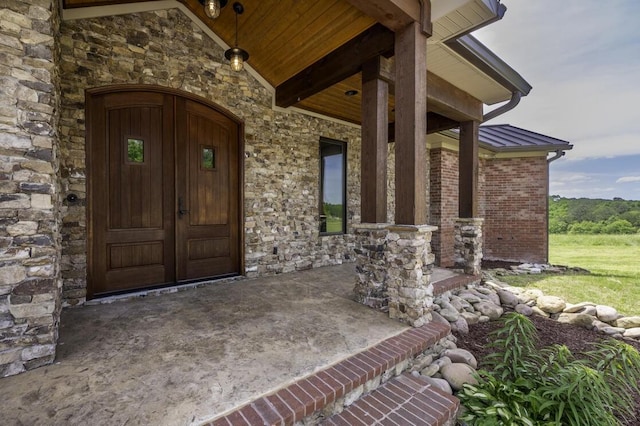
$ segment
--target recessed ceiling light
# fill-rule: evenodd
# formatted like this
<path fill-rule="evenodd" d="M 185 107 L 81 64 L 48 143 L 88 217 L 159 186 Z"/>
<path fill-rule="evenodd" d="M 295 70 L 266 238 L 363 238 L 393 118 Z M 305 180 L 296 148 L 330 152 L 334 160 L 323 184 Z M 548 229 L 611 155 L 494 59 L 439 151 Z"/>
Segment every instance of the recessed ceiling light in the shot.
<path fill-rule="evenodd" d="M 345 92 L 345 95 L 348 96 L 354 96 L 358 94 L 359 92 L 356 90 L 349 90 Z"/>

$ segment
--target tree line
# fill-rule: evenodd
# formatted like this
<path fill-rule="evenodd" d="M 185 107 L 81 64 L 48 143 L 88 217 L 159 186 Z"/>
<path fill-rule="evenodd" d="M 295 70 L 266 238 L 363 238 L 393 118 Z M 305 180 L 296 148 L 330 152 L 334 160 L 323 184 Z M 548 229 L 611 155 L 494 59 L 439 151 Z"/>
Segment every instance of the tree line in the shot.
<path fill-rule="evenodd" d="M 568 198 L 552 195 L 549 199 L 549 232 L 560 234 L 629 234 L 640 233 L 640 201 L 633 201 L 616 198 L 612 200 L 580 198 Z"/>

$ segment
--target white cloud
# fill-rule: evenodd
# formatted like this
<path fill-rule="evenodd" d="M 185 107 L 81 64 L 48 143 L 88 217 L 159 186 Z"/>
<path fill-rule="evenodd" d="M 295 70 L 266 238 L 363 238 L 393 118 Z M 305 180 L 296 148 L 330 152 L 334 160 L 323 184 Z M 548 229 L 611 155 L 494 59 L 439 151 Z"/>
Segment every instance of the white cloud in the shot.
<path fill-rule="evenodd" d="M 615 6 L 604 6 L 600 0 L 564 0 L 560 8 L 555 0 L 510 2 L 504 19 L 473 33 L 524 77 L 534 88 L 514 110 L 494 120 L 490 124 L 508 123 L 537 132 L 569 141 L 575 148 L 567 153 L 567 159 L 598 158 L 640 154 L 640 114 L 637 108 L 637 100 L 640 96 L 640 87 L 637 83 L 640 72 L 640 26 L 628 25 L 629 16 L 639 16 L 640 2 L 633 0 L 615 2 Z M 585 37 L 584 28 L 599 28 L 598 37 Z"/>
<path fill-rule="evenodd" d="M 616 183 L 623 183 L 636 182 L 640 182 L 640 176 L 624 176 L 626 177 L 622 177 L 616 180 Z"/>

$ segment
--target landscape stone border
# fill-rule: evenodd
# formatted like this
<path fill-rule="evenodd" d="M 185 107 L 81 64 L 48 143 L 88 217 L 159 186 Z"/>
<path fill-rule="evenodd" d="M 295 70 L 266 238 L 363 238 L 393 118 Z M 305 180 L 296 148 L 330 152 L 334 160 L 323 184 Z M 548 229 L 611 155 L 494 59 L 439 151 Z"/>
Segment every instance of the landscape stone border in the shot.
<path fill-rule="evenodd" d="M 483 271 L 482 281 L 468 284 L 464 287 L 443 292 L 434 299 L 432 316 L 434 321 L 450 325 L 452 329 L 462 333 L 469 333 L 469 325 L 500 319 L 506 310 L 513 310 L 526 316 L 537 315 L 604 333 L 614 338 L 640 340 L 640 315 L 623 316 L 613 307 L 590 302 L 571 304 L 556 296 L 546 295 L 540 290 L 514 287 L 497 279 L 497 274 L 539 273 L 544 272 L 561 273 L 571 268 L 546 265 L 523 264 L 514 267 L 509 271 L 502 269 Z M 425 376 L 434 385 L 451 394 L 461 389 L 464 383 L 476 384 L 475 373 L 478 363 L 473 354 L 466 350 L 457 348 L 454 342 L 449 342 L 448 348 L 419 356 L 412 362 L 411 373 L 416 376 Z"/>

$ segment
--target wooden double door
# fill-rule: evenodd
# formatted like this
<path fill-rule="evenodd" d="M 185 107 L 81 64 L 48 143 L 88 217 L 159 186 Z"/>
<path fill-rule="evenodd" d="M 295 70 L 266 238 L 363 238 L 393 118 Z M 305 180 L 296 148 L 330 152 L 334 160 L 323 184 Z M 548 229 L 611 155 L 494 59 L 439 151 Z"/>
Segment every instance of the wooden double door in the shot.
<path fill-rule="evenodd" d="M 157 91 L 138 90 L 87 94 L 89 230 L 88 298 L 109 294 L 161 286 L 176 283 L 240 273 L 240 146 L 240 125 L 211 106 L 176 94 Z"/>

